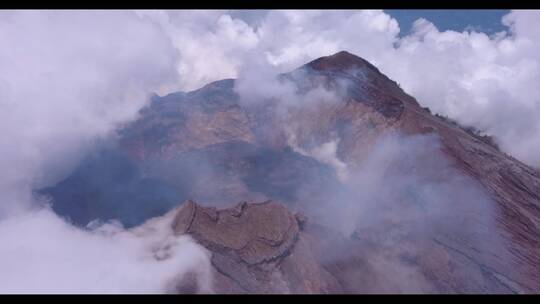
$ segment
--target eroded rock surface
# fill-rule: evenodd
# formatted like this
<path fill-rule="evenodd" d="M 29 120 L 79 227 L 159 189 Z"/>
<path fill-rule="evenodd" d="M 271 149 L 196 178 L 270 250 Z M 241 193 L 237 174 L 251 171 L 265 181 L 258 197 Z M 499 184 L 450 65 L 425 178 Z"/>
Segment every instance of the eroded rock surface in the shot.
<path fill-rule="evenodd" d="M 227 209 L 204 208 L 189 200 L 179 211 L 172 225 L 176 234 L 188 234 L 212 252 L 212 264 L 215 269 L 214 291 L 218 293 L 237 293 L 241 292 L 258 293 L 323 293 L 340 291 L 337 281 L 320 265 L 311 252 L 310 243 L 303 233 L 301 227 L 307 220 L 301 215 L 294 216 L 284 205 L 272 201 L 250 204 L 244 202 Z"/>

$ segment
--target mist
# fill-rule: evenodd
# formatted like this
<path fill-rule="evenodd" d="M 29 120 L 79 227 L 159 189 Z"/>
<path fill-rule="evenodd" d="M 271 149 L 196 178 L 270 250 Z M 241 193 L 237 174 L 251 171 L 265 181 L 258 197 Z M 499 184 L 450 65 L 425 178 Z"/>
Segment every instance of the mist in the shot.
<path fill-rule="evenodd" d="M 425 107 L 495 136 L 503 150 L 532 165 L 539 166 L 538 81 L 537 12 L 513 11 L 502 20 L 509 30 L 492 36 L 477 32 L 440 31 L 427 20 L 418 20 L 409 35 L 399 37 L 399 24 L 383 11 L 344 12 L 294 11 L 251 12 L 211 11 L 184 12 L 131 11 L 5 11 L 0 13 L 0 42 L 7 47 L 0 49 L 0 127 L 5 135 L 0 137 L 0 244 L 0 293 L 172 293 L 184 274 L 196 272 L 202 292 L 212 292 L 209 253 L 186 236 L 172 236 L 169 225 L 177 205 L 190 196 L 205 205 L 224 207 L 242 200 L 276 199 L 307 213 L 310 218 L 338 231 L 344 237 L 370 243 L 369 236 L 384 231 L 388 238 L 376 241 L 369 263 L 373 273 L 400 291 L 435 291 L 421 267 L 403 261 L 399 244 L 415 239 L 449 242 L 448 238 L 473 239 L 480 258 L 492 252 L 502 252 L 491 199 L 479 184 L 460 170 L 441 152 L 439 139 L 432 136 L 408 136 L 398 133 L 384 134 L 365 151 L 347 159 L 341 155 L 348 140 L 332 128 L 334 121 L 323 114 L 345 109 L 340 82 L 334 87 L 316 86 L 298 69 L 289 80 L 281 75 L 315 58 L 346 49 L 372 62 Z M 108 205 L 78 222 L 65 214 L 57 215 L 46 198 L 36 195 L 35 190 L 53 186 L 69 177 L 83 160 L 104 141 L 116 142 L 118 130 L 139 118 L 140 110 L 148 106 L 153 92 L 165 100 L 170 92 L 188 92 L 223 78 L 237 78 L 228 93 L 236 93 L 240 107 L 264 118 L 245 142 L 215 142 L 162 162 L 151 163 L 144 173 L 163 174 L 167 181 L 182 181 L 181 188 L 156 210 L 143 209 L 134 201 L 113 200 L 119 211 Z M 292 172 L 287 185 L 272 173 L 285 166 Z M 230 168 L 221 163 L 248 160 L 245 168 Z M 463 222 L 459 216 L 465 212 L 477 214 L 476 222 Z M 348 256 L 346 251 L 335 249 L 325 259 Z M 408 249 L 407 254 L 413 256 L 423 249 Z M 238 153 L 232 160 L 219 153 Z M 260 148 L 260 144 L 270 143 L 272 148 Z M 84 202 L 69 200 L 73 206 Z M 145 183 L 130 184 L 134 189 Z"/>
<path fill-rule="evenodd" d="M 161 220 L 161 224 L 148 224 L 144 229 L 157 230 L 143 233 L 124 230 L 121 225 L 106 223 L 101 230 L 77 228 L 51 211 L 46 201 L 34 195 L 34 190 L 54 184 L 68 175 L 82 158 L 100 141 L 113 137 L 117 127 L 136 118 L 139 110 L 149 101 L 150 94 L 157 92 L 162 94 L 176 89 L 179 77 L 175 67 L 179 57 L 170 40 L 154 22 L 140 18 L 135 13 L 126 11 L 1 11 L 0 16 L 0 40 L 3 46 L 0 51 L 0 128 L 4 134 L 0 137 L 0 236 L 2 244 L 0 251 L 0 293 L 153 293 L 166 292 L 169 281 L 196 266 L 203 271 L 209 258 L 203 249 L 187 238 L 167 240 L 170 216 Z M 171 258 L 161 261 L 152 256 L 157 247 L 169 246 Z M 113 231 L 104 233 L 105 228 Z"/>

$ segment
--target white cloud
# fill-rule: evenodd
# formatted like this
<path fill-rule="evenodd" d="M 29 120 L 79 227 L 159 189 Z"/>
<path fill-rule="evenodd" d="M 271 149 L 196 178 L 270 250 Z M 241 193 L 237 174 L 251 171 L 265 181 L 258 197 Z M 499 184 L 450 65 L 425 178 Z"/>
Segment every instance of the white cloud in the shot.
<path fill-rule="evenodd" d="M 509 26 L 509 31 L 490 36 L 477 32 L 440 31 L 428 20 L 420 19 L 416 21 L 410 34 L 400 38 L 398 22 L 381 10 L 369 11 L 289 11 L 247 12 L 167 12 L 167 32 L 171 34 L 182 56 L 180 70 L 184 76 L 184 89 L 197 88 L 210 81 L 231 77 L 254 78 L 257 72 L 273 70 L 271 73 L 286 72 L 310 60 L 342 50 L 347 50 L 363 57 L 379 67 L 381 71 L 401 84 L 405 90 L 434 111 L 451 117 L 464 124 L 476 126 L 497 137 L 503 150 L 533 165 L 540 166 L 540 122 L 536 117 L 540 114 L 538 97 L 540 88 L 537 84 L 540 77 L 538 47 L 540 39 L 539 13 L 534 11 L 514 11 L 503 18 L 502 22 Z"/>
<path fill-rule="evenodd" d="M 417 21 L 412 34 L 402 39 L 393 59 L 381 64 L 381 70 L 399 82 L 405 90 L 436 112 L 444 114 L 456 119 L 463 124 L 475 126 L 497 137 L 503 150 L 530 164 L 539 166 L 540 136 L 540 124 L 536 118 L 540 112 L 539 88 L 536 84 L 540 79 L 540 71 L 538 67 L 540 56 L 532 50 L 540 43 L 536 36 L 536 20 L 531 16 L 537 16 L 537 12 L 518 11 L 511 13 L 504 18 L 506 24 L 511 25 L 510 33 L 501 33 L 491 37 L 483 33 L 471 32 L 460 33 L 451 31 L 441 32 L 432 24 L 425 21 Z M 529 22 L 528 26 L 522 25 Z"/>
<path fill-rule="evenodd" d="M 177 51 L 158 25 L 131 12 L 112 11 L 1 11 L 0 16 L 0 118 L 0 172 L 0 275 L 0 293 L 39 293 L 43 292 L 76 293 L 115 293 L 164 292 L 168 281 L 195 266 L 203 266 L 208 260 L 201 248 L 187 238 L 165 238 L 170 234 L 169 221 L 164 220 L 157 232 L 141 236 L 118 227 L 114 233 L 104 234 L 98 231 L 83 231 L 66 223 L 52 212 L 39 206 L 32 195 L 33 189 L 56 181 L 68 172 L 93 141 L 110 133 L 120 124 L 134 118 L 153 91 L 163 93 L 174 89 L 178 82 L 177 63 Z M 171 245 L 171 259 L 157 262 L 152 255 L 153 246 L 162 246 Z M 143 229 L 159 225 L 155 222 Z"/>
<path fill-rule="evenodd" d="M 21 204 L 8 204 L 5 194 L 25 186 L 33 186 L 37 182 L 45 183 L 44 174 L 59 171 L 69 158 L 80 154 L 85 145 L 98 136 L 105 136 L 120 123 L 134 118 L 137 112 L 146 102 L 149 95 L 154 91 L 159 91 L 175 83 L 177 74 L 174 68 L 176 53 L 168 38 L 152 22 L 145 22 L 131 12 L 91 12 L 75 11 L 49 12 L 22 11 L 0 13 L 0 40 L 3 46 L 0 50 L 0 97 L 0 128 L 6 136 L 0 137 L 0 167 L 3 173 L 0 178 L 0 187 L 4 201 L 0 208 L 0 217 L 7 207 Z"/>
<path fill-rule="evenodd" d="M 83 231 L 62 221 L 48 208 L 19 215 L 0 222 L 0 240 L 2 244 L 0 258 L 0 293 L 156 293 L 171 292 L 176 278 L 190 271 L 198 273 L 202 291 L 210 292 L 211 286 L 209 256 L 205 249 L 191 240 L 188 236 L 174 237 L 170 226 L 174 213 L 170 213 L 163 217 L 154 219 L 133 230 L 124 230 L 111 224 L 107 224 L 94 231 Z"/>

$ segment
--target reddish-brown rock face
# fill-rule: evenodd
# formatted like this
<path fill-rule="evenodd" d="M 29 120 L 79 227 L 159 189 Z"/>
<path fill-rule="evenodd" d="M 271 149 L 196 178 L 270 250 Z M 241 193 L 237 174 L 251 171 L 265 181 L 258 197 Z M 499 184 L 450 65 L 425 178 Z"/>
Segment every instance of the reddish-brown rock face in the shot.
<path fill-rule="evenodd" d="M 337 281 L 317 262 L 310 249 L 311 244 L 301 230 L 302 217 L 293 215 L 284 205 L 270 201 L 254 204 L 241 203 L 228 209 L 205 208 L 189 201 L 178 212 L 172 226 L 176 234 L 188 234 L 212 252 L 212 264 L 214 268 L 214 291 L 218 293 L 324 293 L 340 291 Z"/>
<path fill-rule="evenodd" d="M 155 99 L 136 122 L 124 128 L 120 134 L 120 149 L 141 165 L 143 175 L 161 179 L 176 191 L 182 186 L 186 195 L 177 197 L 179 202 L 192 198 L 202 205 L 187 202 L 179 212 L 173 226 L 177 234 L 188 233 L 213 253 L 216 292 L 288 293 L 367 292 L 465 292 L 512 293 L 540 291 L 540 172 L 501 152 L 486 140 L 422 108 L 417 101 L 365 60 L 345 51 L 334 55 L 320 58 L 292 72 L 279 76 L 280 81 L 294 83 L 298 91 L 285 102 L 273 98 L 246 104 L 238 93 L 233 79 L 215 82 L 193 92 L 173 94 Z M 438 146 L 429 151 L 414 142 L 408 146 L 418 150 L 412 159 L 403 149 L 403 158 L 384 160 L 372 173 L 397 172 L 401 178 L 398 182 L 392 174 L 383 175 L 376 185 L 362 188 L 366 160 L 379 156 L 378 141 L 394 133 L 406 138 L 430 134 L 438 138 Z M 360 216 L 348 234 L 339 230 L 340 221 L 330 221 L 331 214 L 340 213 L 342 217 L 355 216 L 355 206 L 360 206 Z M 434 191 L 439 210 L 429 210 L 434 202 L 423 202 L 414 198 Z M 469 186 L 482 193 L 481 200 L 469 199 L 463 194 Z M 241 201 L 260 202 L 268 199 L 273 201 L 259 204 L 240 204 L 230 208 L 219 209 Z M 356 204 L 343 206 L 337 203 L 343 195 Z M 359 179 L 360 186 L 347 186 L 343 179 L 348 171 L 348 184 Z M 446 190 L 438 192 L 432 189 L 445 188 L 455 176 L 459 180 Z M 322 203 L 327 208 L 315 215 L 314 210 Z M 309 220 L 291 213 L 299 211 L 309 215 Z M 375 187 L 380 195 L 363 196 Z M 402 186 L 415 178 L 416 184 Z"/>

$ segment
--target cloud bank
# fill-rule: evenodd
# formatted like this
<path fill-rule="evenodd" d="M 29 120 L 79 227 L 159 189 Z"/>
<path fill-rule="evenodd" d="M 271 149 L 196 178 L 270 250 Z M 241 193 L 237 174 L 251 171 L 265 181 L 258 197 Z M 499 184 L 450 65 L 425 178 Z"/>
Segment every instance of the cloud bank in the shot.
<path fill-rule="evenodd" d="M 540 122 L 536 118 L 540 113 L 539 89 L 537 85 L 540 79 L 538 47 L 539 36 L 538 11 L 512 11 L 501 20 L 509 30 L 490 36 L 482 32 L 468 31 L 440 31 L 428 20 L 420 19 L 416 21 L 410 34 L 400 37 L 399 23 L 384 11 L 284 11 L 138 12 L 143 16 L 157 21 L 173 41 L 181 56 L 177 71 L 187 76 L 180 81 L 185 90 L 197 88 L 210 81 L 226 78 L 252 78 L 253 66 L 266 67 L 265 71 L 286 72 L 310 60 L 344 50 L 354 53 L 373 63 L 384 73 L 399 83 L 405 91 L 417 98 L 422 105 L 430 107 L 434 112 L 448 116 L 465 125 L 472 125 L 496 137 L 504 151 L 534 166 L 540 166 Z"/>
<path fill-rule="evenodd" d="M 168 219 L 161 219 L 162 224 L 156 232 L 142 235 L 108 224 L 101 228 L 115 228 L 108 233 L 98 230 L 80 230 L 65 222 L 33 197 L 32 189 L 53 183 L 67 175 L 92 143 L 111 134 L 119 124 L 135 118 L 138 111 L 147 101 L 152 92 L 168 93 L 178 82 L 178 74 L 175 68 L 178 61 L 177 51 L 157 24 L 139 17 L 133 12 L 111 11 L 1 11 L 0 16 L 0 71 L 0 129 L 3 134 L 0 138 L 0 240 L 0 293 L 7 293 L 102 293 L 116 293 L 165 292 L 169 280 L 207 261 L 204 251 L 189 239 L 166 240 Z M 153 257 L 154 246 L 169 246 L 171 258 L 162 260 Z M 147 224 L 150 228 L 158 224 Z"/>
<path fill-rule="evenodd" d="M 83 231 L 61 220 L 48 208 L 8 218 L 0 223 L 0 241 L 2 245 L 0 257 L 0 266 L 2 270 L 0 277 L 0 293 L 105 293 L 112 294 L 135 293 L 159 293 L 174 292 L 176 280 L 185 274 L 192 272 L 198 275 L 200 292 L 211 292 L 211 276 L 208 252 L 186 236 L 174 237 L 170 228 L 173 212 L 162 217 L 153 219 L 139 227 L 132 230 L 124 230 L 113 223 L 101 225 L 90 231 Z"/>

